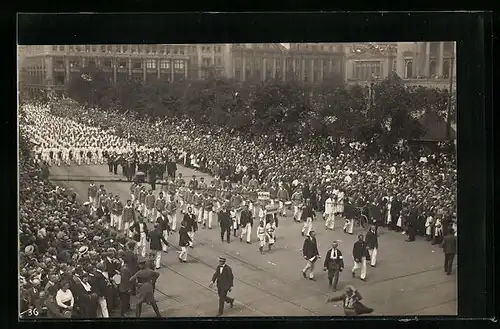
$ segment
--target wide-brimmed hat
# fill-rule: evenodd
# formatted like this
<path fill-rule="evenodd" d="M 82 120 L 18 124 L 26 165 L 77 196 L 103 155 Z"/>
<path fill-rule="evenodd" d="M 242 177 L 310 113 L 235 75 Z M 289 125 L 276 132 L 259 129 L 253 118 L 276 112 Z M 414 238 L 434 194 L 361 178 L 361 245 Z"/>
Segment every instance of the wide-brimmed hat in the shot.
<path fill-rule="evenodd" d="M 34 246 L 32 245 L 30 245 L 26 247 L 24 251 L 25 253 L 29 255 L 33 253 L 34 251 Z"/>
<path fill-rule="evenodd" d="M 87 253 L 89 249 L 87 246 L 83 246 L 79 248 L 78 251 L 78 252 L 80 255 L 81 256 Z"/>

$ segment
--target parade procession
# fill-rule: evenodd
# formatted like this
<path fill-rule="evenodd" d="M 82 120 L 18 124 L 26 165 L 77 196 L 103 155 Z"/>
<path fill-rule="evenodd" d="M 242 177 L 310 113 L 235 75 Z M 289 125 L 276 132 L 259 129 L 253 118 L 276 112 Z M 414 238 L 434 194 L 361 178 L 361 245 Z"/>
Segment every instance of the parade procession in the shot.
<path fill-rule="evenodd" d="M 66 96 L 55 96 L 48 98 L 26 98 L 19 104 L 19 163 L 20 185 L 19 234 L 20 318 L 78 318 L 268 316 L 335 316 L 449 314 L 455 313 L 457 231 L 455 154 L 445 142 L 433 147 L 410 147 L 407 141 L 398 142 L 392 150 L 378 144 L 350 139 L 329 140 L 307 139 L 291 144 L 264 134 L 248 135 L 187 116 L 151 117 L 120 108 L 102 108 L 95 104 L 82 104 Z"/>

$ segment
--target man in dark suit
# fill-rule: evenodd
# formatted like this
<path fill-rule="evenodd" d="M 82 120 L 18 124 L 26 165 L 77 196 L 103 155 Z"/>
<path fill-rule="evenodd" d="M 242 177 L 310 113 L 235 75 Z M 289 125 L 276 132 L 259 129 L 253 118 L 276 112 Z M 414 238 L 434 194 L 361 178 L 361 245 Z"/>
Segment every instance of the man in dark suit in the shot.
<path fill-rule="evenodd" d="M 360 268 L 361 272 L 360 278 L 362 281 L 366 281 L 366 260 L 368 253 L 367 245 L 362 234 L 358 235 L 358 241 L 354 242 L 353 251 L 354 265 L 352 269 L 352 277 L 355 278 L 355 271 Z"/>
<path fill-rule="evenodd" d="M 102 219 L 109 223 L 110 217 L 110 212 L 108 208 L 103 204 L 101 204 L 101 206 L 97 209 L 96 214 L 96 215 L 98 219 Z"/>
<path fill-rule="evenodd" d="M 391 222 L 389 228 L 393 230 L 397 230 L 398 229 L 397 224 L 398 219 L 400 214 L 402 210 L 402 203 L 399 199 L 399 195 L 396 195 L 391 202 L 391 210 L 390 208 L 391 215 Z"/>
<path fill-rule="evenodd" d="M 230 304 L 232 309 L 234 303 L 234 299 L 227 296 L 228 292 L 230 292 L 233 286 L 233 282 L 234 278 L 231 268 L 226 264 L 226 259 L 222 257 L 219 257 L 219 264 L 216 269 L 214 275 L 213 273 L 212 281 L 209 285 L 210 289 L 217 280 L 217 287 L 219 298 L 219 308 L 218 312 L 216 316 L 220 316 L 223 314 L 224 304 L 225 302 Z"/>
<path fill-rule="evenodd" d="M 163 232 L 160 227 L 160 225 L 158 222 L 154 224 L 154 230 L 150 232 L 149 236 L 150 242 L 150 250 L 155 252 L 155 268 L 158 269 L 161 267 L 162 243 L 163 242 L 166 246 L 170 245 L 168 243 L 163 236 Z"/>
<path fill-rule="evenodd" d="M 303 256 L 307 263 L 302 272 L 303 277 L 307 279 L 307 271 L 310 269 L 309 280 L 315 281 L 314 274 L 314 267 L 315 263 L 320 257 L 318 250 L 317 243 L 315 236 L 315 232 L 310 230 L 309 236 L 306 237 L 304 242 L 302 252 L 303 250 Z"/>
<path fill-rule="evenodd" d="M 448 234 L 444 237 L 442 242 L 442 246 L 445 256 L 445 258 L 444 269 L 447 275 L 451 275 L 452 271 L 452 267 L 455 255 L 457 252 L 457 238 L 454 234 L 453 229 L 449 229 Z"/>
<path fill-rule="evenodd" d="M 415 241 L 416 233 L 417 219 L 418 215 L 418 211 L 414 205 L 412 205 L 410 209 L 409 215 L 407 221 L 407 229 L 408 239 L 404 241 L 408 242 L 412 242 Z"/>
<path fill-rule="evenodd" d="M 221 241 L 224 242 L 224 234 L 226 234 L 226 237 L 227 243 L 230 243 L 230 231 L 232 223 L 232 220 L 230 216 L 230 213 L 226 206 L 224 206 L 218 217 L 219 219 L 221 231 Z"/>
<path fill-rule="evenodd" d="M 140 317 L 142 309 L 142 304 L 145 302 L 150 304 L 158 317 L 161 317 L 157 304 L 154 298 L 154 285 L 160 274 L 151 269 L 146 266 L 146 259 L 142 258 L 138 261 L 140 268 L 137 273 L 132 276 L 129 281 L 132 283 L 136 282 L 137 286 L 137 294 L 136 317 Z"/>
<path fill-rule="evenodd" d="M 109 295 L 110 283 L 108 279 L 104 275 L 105 268 L 103 263 L 98 263 L 96 268 L 93 274 L 93 281 L 91 285 L 95 290 L 98 297 L 99 309 L 101 314 L 103 318 L 108 318 L 109 316 L 107 301 Z"/>
<path fill-rule="evenodd" d="M 332 248 L 328 250 L 325 257 L 324 266 L 324 270 L 329 272 L 328 273 L 329 286 L 333 287 L 333 291 L 336 291 L 339 277 L 339 273 L 343 271 L 344 267 L 343 255 L 339 249 L 338 251 L 338 244 L 336 240 L 332 244 Z"/>
<path fill-rule="evenodd" d="M 132 274 L 130 268 L 125 262 L 121 267 L 120 272 L 121 280 L 118 289 L 120 300 L 121 308 L 120 313 L 123 318 L 127 312 L 131 311 L 130 304 L 130 298 L 132 291 L 133 285 L 130 281 Z"/>
<path fill-rule="evenodd" d="M 136 244 L 133 242 L 129 242 L 127 245 L 128 250 L 125 251 L 123 258 L 124 263 L 128 266 L 132 276 L 138 269 L 138 262 L 137 264 L 138 259 L 136 253 L 134 253 L 134 251 Z"/>
<path fill-rule="evenodd" d="M 193 247 L 195 233 L 198 229 L 197 221 L 196 220 L 195 216 L 192 211 L 192 207 L 188 207 L 187 211 L 188 212 L 184 214 L 183 221 L 187 230 L 188 235 L 190 239 L 189 242 L 189 247 Z"/>
<path fill-rule="evenodd" d="M 245 237 L 246 243 L 250 244 L 251 242 L 251 235 L 253 223 L 252 215 L 248 208 L 248 205 L 246 204 L 241 214 L 240 219 L 240 223 L 242 228 L 240 238 L 241 243 Z"/>
<path fill-rule="evenodd" d="M 378 236 L 376 232 L 376 227 L 375 225 L 371 225 L 370 229 L 366 234 L 365 239 L 370 257 L 370 261 L 371 261 L 370 265 L 373 267 L 377 266 L 376 265 L 376 261 L 378 252 Z"/>

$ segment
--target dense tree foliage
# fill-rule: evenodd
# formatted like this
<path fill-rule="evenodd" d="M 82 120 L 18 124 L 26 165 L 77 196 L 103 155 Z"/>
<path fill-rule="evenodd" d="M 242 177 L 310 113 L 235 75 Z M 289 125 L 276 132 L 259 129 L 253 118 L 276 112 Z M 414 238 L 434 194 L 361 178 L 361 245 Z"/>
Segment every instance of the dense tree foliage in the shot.
<path fill-rule="evenodd" d="M 375 141 L 390 145 L 401 139 L 410 139 L 417 138 L 425 133 L 425 128 L 421 126 L 419 119 L 425 112 L 446 113 L 449 99 L 448 91 L 421 87 L 406 87 L 401 79 L 395 74 L 376 84 L 369 86 L 345 86 L 340 76 L 334 75 L 325 76 L 322 85 L 310 85 L 297 81 L 285 81 L 269 79 L 264 82 L 250 80 L 244 83 L 237 83 L 231 80 L 212 76 L 202 81 L 184 81 L 172 83 L 161 81 L 144 81 L 131 80 L 113 85 L 101 71 L 91 67 L 82 69 L 82 76 L 71 80 L 67 88 L 68 95 L 77 101 L 104 108 L 111 107 L 136 111 L 137 115 L 153 117 L 177 117 L 186 116 L 199 123 L 207 124 L 212 127 L 225 126 L 245 134 L 254 135 L 267 135 L 290 144 L 300 143 L 304 139 L 319 139 L 327 137 L 333 140 Z"/>

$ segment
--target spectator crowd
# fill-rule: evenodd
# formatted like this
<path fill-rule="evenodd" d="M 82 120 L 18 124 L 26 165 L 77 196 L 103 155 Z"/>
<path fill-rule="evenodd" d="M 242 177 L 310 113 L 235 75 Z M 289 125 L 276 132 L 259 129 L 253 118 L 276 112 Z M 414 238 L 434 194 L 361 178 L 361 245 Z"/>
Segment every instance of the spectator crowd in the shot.
<path fill-rule="evenodd" d="M 438 147 L 432 150 L 422 147 L 411 147 L 406 141 L 386 149 L 373 144 L 344 140 L 335 143 L 328 139 L 291 146 L 264 135 L 249 139 L 228 129 L 197 124 L 188 118 L 159 118 L 138 117 L 130 112 L 84 107 L 74 103 L 54 101 L 50 104 L 24 104 L 23 118 L 20 122 L 20 221 L 19 225 L 20 261 L 21 313 L 23 317 L 37 316 L 56 317 L 86 317 L 109 316 L 120 304 L 118 296 L 119 284 L 112 279 L 122 265 L 132 261 L 135 243 L 95 219 L 88 206 L 78 204 L 75 194 L 47 181 L 46 167 L 51 165 L 102 164 L 118 157 L 123 168 L 130 168 L 130 155 L 142 158 L 139 162 L 152 164 L 164 159 L 163 169 L 168 162 L 176 162 L 232 183 L 228 188 L 255 185 L 251 192 L 268 192 L 271 198 L 287 204 L 293 201 L 295 216 L 304 203 L 310 203 L 314 210 L 324 214 L 326 200 L 332 196 L 346 219 L 368 222 L 407 234 L 409 243 L 419 235 L 435 244 L 440 243 L 444 232 L 452 226 L 456 235 L 456 170 L 454 154 L 445 147 Z M 162 179 L 167 172 L 161 170 L 152 177 Z M 112 165 L 109 171 L 118 173 Z M 279 190 L 287 190 L 278 197 Z M 146 167 L 138 168 L 148 172 Z"/>

